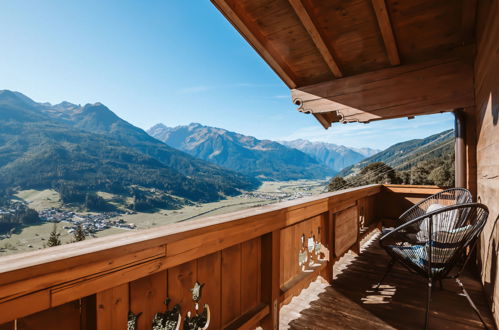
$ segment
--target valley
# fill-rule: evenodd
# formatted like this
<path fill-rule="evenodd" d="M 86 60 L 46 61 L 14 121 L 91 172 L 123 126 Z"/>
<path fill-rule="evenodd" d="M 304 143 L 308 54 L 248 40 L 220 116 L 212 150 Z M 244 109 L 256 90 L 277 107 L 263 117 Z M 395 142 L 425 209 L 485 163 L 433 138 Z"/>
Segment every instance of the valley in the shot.
<path fill-rule="evenodd" d="M 87 236 L 87 239 L 107 236 L 128 231 L 152 228 L 172 223 L 186 221 L 206 216 L 213 216 L 241 210 L 323 193 L 327 184 L 324 180 L 296 180 L 294 181 L 266 181 L 256 190 L 215 202 L 205 203 L 194 203 L 176 210 L 168 210 L 160 209 L 155 212 L 125 212 L 108 217 L 106 213 L 83 212 L 61 205 L 57 192 L 50 190 L 25 190 L 16 194 L 17 199 L 24 202 L 31 208 L 35 208 L 42 216 L 53 208 L 59 209 L 62 218 L 54 219 L 63 244 L 69 243 L 74 239 L 70 228 L 74 225 L 74 218 L 94 226 L 105 224 L 105 228 L 99 229 Z M 41 221 L 43 223 L 36 225 L 16 228 L 11 234 L 3 234 L 0 240 L 0 256 L 46 248 L 48 238 L 54 226 L 54 222 Z M 102 196 L 113 198 L 108 194 L 98 193 Z M 63 220 L 65 216 L 69 220 Z"/>

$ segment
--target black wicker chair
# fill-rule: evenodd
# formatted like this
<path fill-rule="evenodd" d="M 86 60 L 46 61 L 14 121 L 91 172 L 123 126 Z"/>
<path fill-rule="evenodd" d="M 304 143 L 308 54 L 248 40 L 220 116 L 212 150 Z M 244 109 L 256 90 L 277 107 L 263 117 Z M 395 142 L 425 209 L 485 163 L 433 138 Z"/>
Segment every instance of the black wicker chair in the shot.
<path fill-rule="evenodd" d="M 485 205 L 477 203 L 466 203 L 443 207 L 423 214 L 405 222 L 390 232 L 383 235 L 380 239 L 380 244 L 393 259 L 379 284 L 377 289 L 395 262 L 399 262 L 408 269 L 426 278 L 428 282 L 428 291 L 425 324 L 425 328 L 428 328 L 432 285 L 437 279 L 440 283 L 444 279 L 454 279 L 462 289 L 463 293 L 483 324 L 487 328 L 482 317 L 460 281 L 459 277 L 467 262 L 472 251 L 476 245 L 478 238 L 484 227 L 489 213 Z M 468 257 L 466 251 L 469 246 Z M 415 228 L 419 229 L 416 233 Z"/>
<path fill-rule="evenodd" d="M 424 215 L 429 212 L 433 211 L 442 207 L 473 202 L 472 201 L 472 195 L 469 190 L 462 188 L 450 188 L 428 197 L 413 206 L 399 216 L 396 227 L 399 227 L 408 222 Z M 417 224 L 413 224 L 405 227 L 403 230 L 399 230 L 391 235 L 392 240 L 396 238 L 400 241 L 406 241 L 413 244 L 417 244 L 418 240 L 417 235 L 420 229 Z M 397 259 L 392 258 L 388 264 L 384 273 L 376 288 L 377 290 L 391 270 Z M 394 231 L 394 228 L 384 228 L 382 231 L 382 236 Z"/>
<path fill-rule="evenodd" d="M 451 188 L 430 196 L 416 204 L 399 216 L 397 226 L 402 224 L 425 214 L 429 211 L 433 211 L 440 206 L 447 206 L 459 204 L 470 203 L 472 202 L 472 195 L 470 191 L 464 188 Z"/>

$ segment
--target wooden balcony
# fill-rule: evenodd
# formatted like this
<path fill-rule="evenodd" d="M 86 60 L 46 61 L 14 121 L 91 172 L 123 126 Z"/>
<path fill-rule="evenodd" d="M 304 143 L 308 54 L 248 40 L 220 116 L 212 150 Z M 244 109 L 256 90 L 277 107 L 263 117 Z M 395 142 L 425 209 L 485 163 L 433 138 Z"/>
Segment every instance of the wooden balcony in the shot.
<path fill-rule="evenodd" d="M 296 330 L 305 324 L 317 324 L 311 328 L 320 328 L 320 323 L 310 323 L 317 315 L 326 329 L 336 324 L 341 329 L 350 318 L 372 327 L 378 323 L 388 327 L 413 327 L 424 308 L 418 302 L 417 280 L 399 269 L 388 284 L 403 287 L 394 296 L 389 308 L 359 303 L 385 263 L 387 258 L 373 244 L 337 277 L 333 272 L 351 253 L 359 253 L 361 242 L 384 221 L 395 218 L 407 208 L 428 195 L 440 191 L 439 187 L 419 186 L 370 185 L 218 216 L 209 217 L 147 230 L 112 236 L 2 258 L 0 265 L 0 329 L 126 329 L 129 312 L 137 316 L 136 329 L 150 329 L 154 314 L 166 311 L 165 298 L 170 298 L 169 310 L 178 303 L 182 320 L 190 311 L 191 317 L 197 314 L 192 290 L 198 282 L 202 287 L 197 311 L 210 306 L 210 329 L 256 328 L 278 329 L 281 307 L 289 303 L 320 276 L 333 285 L 322 293 L 319 301 L 304 310 L 302 316 L 290 323 Z M 441 305 L 460 314 L 468 312 L 453 295 L 442 295 Z M 481 286 L 473 282 L 474 293 L 480 295 Z M 462 323 L 471 328 L 479 323 L 470 321 Z M 402 318 L 400 313 L 410 313 L 415 315 Z M 399 292 L 405 292 L 405 298 L 399 298 Z M 355 328 L 354 323 L 344 328 Z"/>

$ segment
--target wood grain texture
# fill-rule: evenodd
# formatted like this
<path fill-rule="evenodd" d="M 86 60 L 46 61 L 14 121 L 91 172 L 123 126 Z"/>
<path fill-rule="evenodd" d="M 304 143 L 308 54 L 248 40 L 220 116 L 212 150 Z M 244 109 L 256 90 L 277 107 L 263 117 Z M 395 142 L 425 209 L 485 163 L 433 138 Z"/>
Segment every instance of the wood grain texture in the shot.
<path fill-rule="evenodd" d="M 250 311 L 260 304 L 261 300 L 260 296 L 261 292 L 260 280 L 261 274 L 261 238 L 257 238 L 246 242 L 241 243 L 241 276 L 240 280 L 241 286 L 241 313 L 244 314 Z"/>
<path fill-rule="evenodd" d="M 17 320 L 17 329 L 20 330 L 45 329 L 57 329 L 80 330 L 81 319 L 80 318 L 80 301 L 74 301 L 69 303 L 34 314 Z"/>
<path fill-rule="evenodd" d="M 456 108 L 473 106 L 474 102 L 473 91 L 473 67 L 468 48 L 463 51 L 463 55 L 453 54 L 441 59 L 389 68 L 292 90 L 293 103 L 299 104 L 299 110 L 309 113 L 320 113 L 335 112 L 341 114 L 341 121 L 348 122 L 353 121 L 368 122 L 374 120 L 378 120 L 449 111 Z"/>
<path fill-rule="evenodd" d="M 419 275 L 411 273 L 404 267 L 399 265 L 394 267 L 381 290 L 377 292 L 372 289 L 380 279 L 390 258 L 375 240 L 354 260 L 345 260 L 351 264 L 343 263 L 344 269 L 338 273 L 333 286 L 328 287 L 309 305 L 304 307 L 289 325 L 292 330 L 314 329 L 398 329 L 419 330 L 424 328 L 424 323 L 426 296 L 426 290 L 424 284 Z M 459 295 L 460 289 L 453 280 L 444 280 L 444 290 L 436 287 L 432 294 L 430 329 L 483 329 L 482 324 L 464 297 Z M 481 313 L 490 329 L 494 329 L 493 321 L 479 281 L 471 272 L 466 272 L 461 278 L 465 286 Z M 306 296 L 302 298 L 311 298 Z"/>
<path fill-rule="evenodd" d="M 96 293 L 97 319 L 97 330 L 120 329 L 127 329 L 127 324 L 129 308 L 129 284 L 124 284 L 119 286 Z"/>
<path fill-rule="evenodd" d="M 221 252 L 217 252 L 201 258 L 197 260 L 197 279 L 199 283 L 203 284 L 202 295 L 200 302 L 200 307 L 206 303 L 210 306 L 211 315 L 210 328 L 216 329 L 221 328 L 221 286 L 223 285 L 221 275 Z"/>
<path fill-rule="evenodd" d="M 288 0 L 291 5 L 319 51 L 332 72 L 337 79 L 343 76 L 343 75 L 331 52 L 328 48 L 314 22 L 312 17 L 308 13 L 301 0 Z"/>
<path fill-rule="evenodd" d="M 277 330 L 279 323 L 279 312 L 280 290 L 280 261 L 281 250 L 280 239 L 281 235 L 279 229 L 273 232 L 265 235 L 262 238 L 261 279 L 261 297 L 263 303 L 269 306 L 269 314 L 262 319 L 261 325 L 263 329 L 270 329 Z"/>
<path fill-rule="evenodd" d="M 162 271 L 155 274 L 130 282 L 130 309 L 135 315 L 142 313 L 137 320 L 137 329 L 146 329 L 150 328 L 152 320 L 155 314 L 159 312 L 164 312 L 166 307 L 164 303 L 167 296 L 167 271 Z"/>
<path fill-rule="evenodd" d="M 242 314 L 241 311 L 241 262 L 241 245 L 237 245 L 224 249 L 221 253 L 222 257 L 221 270 L 222 285 L 221 286 L 221 317 L 222 325 L 224 326 L 229 324 Z"/>
<path fill-rule="evenodd" d="M 358 230 L 358 215 L 357 206 L 354 206 L 339 212 L 335 216 L 335 254 L 338 258 L 343 254 L 349 249 L 357 242 Z"/>
<path fill-rule="evenodd" d="M 396 43 L 388 12 L 387 11 L 385 0 L 372 0 L 372 4 L 377 18 L 378 23 L 387 53 L 391 64 L 394 65 L 400 65 L 400 60 Z"/>
<path fill-rule="evenodd" d="M 0 303 L 0 309 L 3 313 L 0 313 L 0 323 L 2 323 L 17 319 L 17 318 L 28 315 L 45 310 L 50 308 L 50 294 L 49 290 L 43 290 L 9 300 Z"/>
<path fill-rule="evenodd" d="M 322 35 L 327 46 L 334 51 L 335 59 L 342 70 L 343 76 L 346 77 L 381 69 L 391 66 L 385 50 L 382 37 L 379 30 L 377 20 L 370 1 L 364 0 L 338 1 L 302 0 L 305 6 L 316 23 L 318 28 Z"/>
<path fill-rule="evenodd" d="M 478 1 L 478 13 L 476 22 L 477 40 L 477 50 L 475 66 L 475 98 L 476 102 L 475 115 L 476 151 L 477 199 L 488 206 L 490 214 L 482 236 L 483 241 L 480 245 L 480 263 L 482 267 L 482 280 L 488 299 L 489 304 L 495 306 L 499 303 L 498 276 L 497 265 L 498 253 L 499 229 L 496 223 L 499 216 L 499 136 L 498 132 L 499 116 L 499 19 L 499 0 L 494 0 Z M 496 308 L 494 312 L 495 324 L 499 324 L 499 312 Z"/>
<path fill-rule="evenodd" d="M 184 316 L 189 311 L 194 312 L 195 308 L 195 304 L 192 299 L 192 293 L 189 289 L 193 288 L 197 278 L 197 261 L 193 259 L 193 261 L 183 264 L 168 270 L 168 295 L 171 300 L 170 308 L 177 304 L 180 305 L 182 315 Z"/>

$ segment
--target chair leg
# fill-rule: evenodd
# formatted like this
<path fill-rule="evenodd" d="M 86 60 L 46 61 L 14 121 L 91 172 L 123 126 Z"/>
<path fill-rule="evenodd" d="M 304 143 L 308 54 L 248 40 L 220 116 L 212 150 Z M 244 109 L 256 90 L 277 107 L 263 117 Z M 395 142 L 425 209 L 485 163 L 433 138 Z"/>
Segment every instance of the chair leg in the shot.
<path fill-rule="evenodd" d="M 431 298 L 432 288 L 432 280 L 433 279 L 429 278 L 428 281 L 427 302 L 425 320 L 425 329 L 429 329 L 429 325 L 430 309 Z"/>
<path fill-rule="evenodd" d="M 488 328 L 483 319 L 478 309 L 472 300 L 461 281 L 460 281 L 458 277 L 454 280 L 456 280 L 457 284 L 461 287 L 463 294 L 466 298 L 473 309 L 479 318 L 483 325 L 485 329 L 489 329 Z"/>
<path fill-rule="evenodd" d="M 395 259 L 393 257 L 388 264 L 386 269 L 382 277 L 378 283 L 375 289 L 377 292 L 379 289 L 379 288 L 385 279 L 395 263 Z"/>

